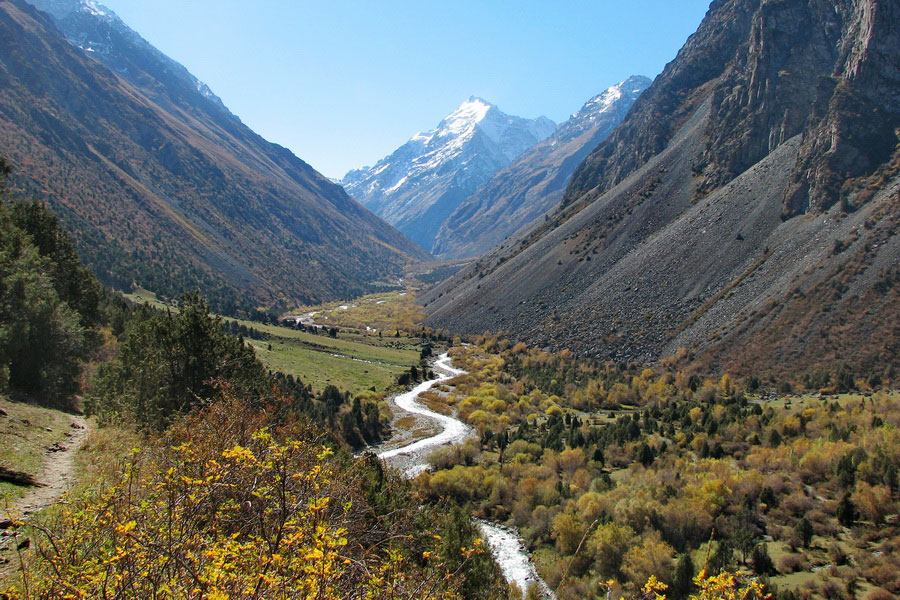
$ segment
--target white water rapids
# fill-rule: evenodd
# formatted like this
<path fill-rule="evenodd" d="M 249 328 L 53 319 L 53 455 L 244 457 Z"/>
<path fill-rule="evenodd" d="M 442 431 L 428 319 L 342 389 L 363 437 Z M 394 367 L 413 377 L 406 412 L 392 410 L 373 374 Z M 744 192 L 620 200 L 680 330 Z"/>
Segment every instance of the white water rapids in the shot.
<path fill-rule="evenodd" d="M 427 418 L 440 427 L 438 433 L 400 447 L 378 452 L 377 457 L 399 467 L 407 478 L 412 478 L 431 468 L 426 459 L 437 447 L 461 443 L 476 434 L 473 429 L 457 419 L 431 410 L 418 401 L 419 396 L 439 384 L 466 372 L 452 367 L 449 355 L 445 352 L 435 361 L 433 369 L 438 378 L 418 384 L 410 390 L 395 397 L 392 401 L 404 411 Z M 479 520 L 475 520 L 485 540 L 507 581 L 516 585 L 525 593 L 530 585 L 537 584 L 544 598 L 555 600 L 554 594 L 536 572 L 524 544 L 514 529 Z"/>
<path fill-rule="evenodd" d="M 434 365 L 435 379 L 422 382 L 410 390 L 394 398 L 394 403 L 404 411 L 423 416 L 436 422 L 441 428 L 439 433 L 398 448 L 379 452 L 378 457 L 383 460 L 388 460 L 398 456 L 411 457 L 412 461 L 403 461 L 410 464 L 404 470 L 404 476 L 412 478 L 428 469 L 427 456 L 435 449 L 440 446 L 462 443 L 468 438 L 476 434 L 471 428 L 457 419 L 432 411 L 418 401 L 418 397 L 435 386 L 465 372 L 451 366 L 451 360 L 446 352 L 438 358 Z"/>

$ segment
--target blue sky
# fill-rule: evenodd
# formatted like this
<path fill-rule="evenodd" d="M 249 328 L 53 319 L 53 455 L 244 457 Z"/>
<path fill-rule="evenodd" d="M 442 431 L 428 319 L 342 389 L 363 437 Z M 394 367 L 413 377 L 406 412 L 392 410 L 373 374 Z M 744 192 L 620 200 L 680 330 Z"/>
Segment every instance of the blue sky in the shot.
<path fill-rule="evenodd" d="M 284 145 L 329 177 L 341 177 L 350 168 L 376 162 L 417 132 L 430 129 L 471 95 L 482 97 L 508 113 L 528 117 L 544 115 L 560 123 L 603 89 L 635 73 L 655 77 L 694 31 L 708 8 L 709 0 L 518 0 L 406 1 L 384 0 L 332 0 L 314 3 L 301 0 L 101 0 L 144 37 L 208 84 L 237 116 L 268 140 Z"/>

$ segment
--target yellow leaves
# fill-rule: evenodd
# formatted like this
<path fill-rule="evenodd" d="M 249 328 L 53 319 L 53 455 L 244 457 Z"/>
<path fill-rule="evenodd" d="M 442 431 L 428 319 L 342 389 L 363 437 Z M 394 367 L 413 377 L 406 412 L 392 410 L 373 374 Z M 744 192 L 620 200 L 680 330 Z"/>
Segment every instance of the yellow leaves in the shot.
<path fill-rule="evenodd" d="M 120 534 L 124 535 L 131 531 L 137 526 L 137 522 L 135 520 L 131 520 L 123 524 L 116 526 L 116 531 Z"/>
<path fill-rule="evenodd" d="M 641 591 L 645 598 L 651 598 L 654 600 L 665 600 L 665 596 L 660 593 L 668 589 L 667 585 L 657 580 L 656 575 L 651 575 L 643 587 Z"/>
<path fill-rule="evenodd" d="M 766 600 L 772 597 L 771 594 L 766 593 L 764 587 L 757 581 L 742 582 L 734 574 L 724 571 L 717 575 L 708 577 L 706 571 L 702 570 L 694 579 L 694 583 L 699 589 L 699 594 L 689 596 L 691 600 Z"/>
<path fill-rule="evenodd" d="M 122 477 L 114 487 L 83 509 L 62 511 L 55 542 L 59 549 L 42 553 L 48 565 L 41 585 L 68 590 L 71 598 L 118 597 L 178 597 L 231 598 L 244 597 L 313 598 L 335 600 L 342 597 L 335 586 L 351 563 L 337 551 L 349 545 L 348 532 L 340 519 L 353 508 L 350 501 L 340 503 L 343 510 L 331 510 L 332 471 L 327 462 L 332 450 L 298 441 L 279 443 L 267 430 L 260 430 L 246 443 L 232 445 L 217 451 L 214 444 L 183 444 L 162 449 L 159 454 L 145 453 L 139 477 Z"/>
<path fill-rule="evenodd" d="M 311 512 L 320 512 L 326 509 L 331 499 L 327 497 L 323 497 L 321 498 L 316 498 L 312 500 L 308 503 L 308 507 Z"/>
<path fill-rule="evenodd" d="M 322 560 L 325 556 L 324 552 L 318 548 L 313 548 L 303 556 L 303 559 L 307 561 L 313 562 Z"/>
<path fill-rule="evenodd" d="M 230 460 L 253 462 L 255 462 L 256 458 L 253 452 L 247 448 L 238 445 L 226 450 L 222 454 L 223 458 Z"/>
<path fill-rule="evenodd" d="M 715 576 L 708 576 L 704 569 L 692 580 L 699 590 L 699 594 L 690 594 L 690 600 L 768 600 L 773 596 L 765 592 L 764 586 L 755 580 L 746 581 L 732 573 L 724 571 Z M 669 587 L 657 579 L 656 575 L 650 575 L 635 598 L 642 600 L 666 600 L 665 592 Z M 610 579 L 599 585 L 604 589 L 610 594 L 618 584 L 614 579 Z"/>

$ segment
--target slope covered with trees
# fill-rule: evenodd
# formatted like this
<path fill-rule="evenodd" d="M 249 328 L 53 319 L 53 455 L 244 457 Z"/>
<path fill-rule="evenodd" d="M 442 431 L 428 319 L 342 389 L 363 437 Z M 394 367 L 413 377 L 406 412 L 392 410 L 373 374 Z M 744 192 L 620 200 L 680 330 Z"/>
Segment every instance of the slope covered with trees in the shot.
<path fill-rule="evenodd" d="M 87 359 L 96 344 L 96 328 L 100 321 L 99 306 L 102 291 L 95 278 L 82 266 L 71 242 L 46 207 L 35 202 L 10 201 L 3 194 L 3 182 L 9 173 L 9 166 L 0 158 L 0 387 L 9 387 L 50 398 L 70 395 L 77 389 L 80 371 L 79 361 Z"/>
<path fill-rule="evenodd" d="M 668 587 L 667 598 L 685 598 L 697 592 L 694 579 L 700 573 L 741 572 L 756 579 L 779 599 L 810 598 L 890 597 L 899 592 L 896 517 L 898 494 L 900 396 L 876 390 L 849 371 L 827 374 L 795 385 L 813 391 L 807 395 L 760 393 L 759 379 L 705 378 L 667 363 L 656 368 L 575 359 L 568 353 L 555 355 L 491 337 L 454 351 L 455 363 L 468 371 L 447 394 L 435 394 L 431 401 L 451 406 L 481 437 L 463 446 L 436 452 L 431 458 L 438 470 L 418 481 L 431 498 L 453 498 L 487 519 L 516 526 L 532 549 L 540 572 L 562 600 L 605 598 L 610 578 L 630 597 L 643 598 L 641 590 L 652 576 Z"/>
<path fill-rule="evenodd" d="M 16 392 L 21 403 L 36 395 L 71 409 L 80 407 L 72 392 L 82 392 L 85 408 L 101 424 L 88 441 L 93 460 L 82 468 L 79 489 L 57 508 L 23 522 L 18 514 L 3 515 L 3 528 L 17 547 L 17 572 L 0 583 L 0 597 L 20 599 L 95 597 L 143 598 L 163 592 L 173 597 L 400 598 L 500 600 L 506 591 L 466 512 L 446 504 L 423 505 L 421 496 L 374 460 L 352 458 L 349 446 L 378 443 L 384 427 L 377 409 L 331 386 L 316 394 L 297 379 L 266 371 L 243 339 L 230 335 L 199 294 L 185 294 L 176 309 L 163 312 L 131 304 L 101 288 L 95 277 L 81 265 L 70 238 L 43 204 L 5 199 L 0 206 L 0 385 Z M 108 444 L 125 439 L 132 443 L 122 447 Z M 8 174 L 6 162 L 0 162 L 0 175 Z"/>
<path fill-rule="evenodd" d="M 362 293 L 378 278 L 402 275 L 402 264 L 426 254 L 286 149 L 263 140 L 213 98 L 190 86 L 185 73 L 115 18 L 84 9 L 59 27 L 76 27 L 106 43 L 113 61 L 101 62 L 65 38 L 50 17 L 20 0 L 5 0 L 0 5 L 0 151 L 16 169 L 9 185 L 50 204 L 73 237 L 85 260 L 105 284 L 129 291 L 135 284 L 175 299 L 183 290 L 200 288 L 217 309 L 226 311 L 328 299 Z"/>

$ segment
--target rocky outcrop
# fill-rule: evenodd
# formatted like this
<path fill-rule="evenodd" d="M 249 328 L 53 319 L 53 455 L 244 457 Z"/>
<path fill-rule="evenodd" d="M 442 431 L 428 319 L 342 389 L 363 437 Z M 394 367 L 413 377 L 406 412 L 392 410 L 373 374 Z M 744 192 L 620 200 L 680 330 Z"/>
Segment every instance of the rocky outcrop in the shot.
<path fill-rule="evenodd" d="M 804 142 L 790 188 L 783 197 L 785 216 L 826 209 L 837 201 L 845 179 L 869 174 L 890 159 L 898 142 L 898 74 L 897 3 L 862 0 L 814 1 L 722 0 L 713 3 L 704 22 L 638 103 L 626 122 L 586 160 L 575 174 L 564 202 L 575 202 L 590 190 L 606 191 L 668 145 L 679 126 L 702 99 L 711 101 L 711 112 L 704 138 L 705 149 L 694 161 L 700 196 L 724 185 L 793 136 L 803 134 Z"/>
<path fill-rule="evenodd" d="M 796 214 L 810 209 L 819 213 L 841 199 L 849 204 L 860 203 L 850 193 L 860 186 L 846 185 L 849 179 L 871 175 L 892 157 L 897 157 L 900 122 L 900 18 L 900 3 L 893 1 L 858 0 L 839 4 L 834 8 L 844 16 L 832 73 L 820 78 L 816 106 L 805 131 L 803 148 L 793 174 L 793 183 L 784 200 L 787 214 Z"/>

